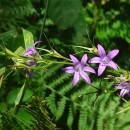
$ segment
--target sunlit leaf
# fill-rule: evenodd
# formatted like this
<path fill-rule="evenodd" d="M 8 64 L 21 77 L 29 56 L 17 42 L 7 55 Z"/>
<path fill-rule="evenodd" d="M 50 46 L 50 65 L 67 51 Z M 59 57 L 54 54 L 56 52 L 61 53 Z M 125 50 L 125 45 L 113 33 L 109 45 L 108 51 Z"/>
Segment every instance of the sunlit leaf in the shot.
<path fill-rule="evenodd" d="M 25 47 L 27 49 L 33 46 L 34 44 L 33 36 L 31 32 L 22 28 L 24 41 Z"/>

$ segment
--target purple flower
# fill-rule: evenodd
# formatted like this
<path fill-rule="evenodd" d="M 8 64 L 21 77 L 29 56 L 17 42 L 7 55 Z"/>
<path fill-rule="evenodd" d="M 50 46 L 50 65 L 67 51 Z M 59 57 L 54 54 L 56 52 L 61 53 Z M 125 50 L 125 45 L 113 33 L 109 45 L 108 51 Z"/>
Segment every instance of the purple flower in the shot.
<path fill-rule="evenodd" d="M 39 43 L 43 41 L 38 41 L 34 43 L 33 47 L 27 49 L 27 50 L 24 54 L 24 56 L 34 56 L 36 52 L 35 46 L 37 46 L 35 45 Z"/>
<path fill-rule="evenodd" d="M 117 70 L 117 66 L 112 60 L 119 52 L 119 50 L 117 49 L 110 51 L 107 55 L 104 49 L 101 45 L 98 44 L 97 49 L 98 47 L 98 51 L 99 57 L 95 57 L 89 60 L 89 63 L 99 63 L 98 73 L 98 77 L 99 76 L 103 73 L 107 66 L 111 67 L 116 70 Z"/>
<path fill-rule="evenodd" d="M 120 82 L 120 84 L 116 84 L 115 86 L 117 89 L 121 89 L 120 96 L 121 97 L 122 97 L 127 93 L 130 98 L 130 82 L 125 81 L 124 79 L 125 79 L 121 73 L 120 79 L 121 84 Z"/>
<path fill-rule="evenodd" d="M 37 58 L 39 57 L 39 54 L 36 53 L 36 49 L 35 48 L 36 44 L 40 43 L 41 42 L 43 41 L 38 41 L 34 43 L 33 47 L 28 48 L 26 52 L 25 51 L 24 56 L 28 57 L 26 64 L 26 65 L 31 66 L 36 65 L 37 62 L 36 59 Z M 24 73 L 25 72 L 30 76 L 34 76 L 34 74 L 27 69 L 23 69 Z M 34 57 L 32 58 L 28 56 L 30 56 Z"/>
<path fill-rule="evenodd" d="M 75 86 L 76 84 L 79 80 L 80 76 L 89 84 L 91 83 L 90 79 L 87 73 L 86 74 L 87 71 L 93 73 L 95 73 L 95 70 L 92 68 L 88 66 L 85 66 L 88 58 L 86 53 L 85 55 L 84 53 L 84 55 L 81 60 L 81 62 L 79 62 L 77 58 L 70 54 L 70 57 L 74 65 L 72 66 L 67 67 L 63 69 L 65 72 L 70 73 L 74 73 L 73 81 L 72 82 L 72 86 Z"/>
<path fill-rule="evenodd" d="M 31 77 L 35 75 L 27 69 L 24 68 L 23 71 Z"/>
<path fill-rule="evenodd" d="M 124 82 L 120 84 L 116 84 L 115 86 L 117 89 L 121 89 L 120 96 L 121 97 L 122 97 L 127 93 L 130 98 L 130 82 Z"/>

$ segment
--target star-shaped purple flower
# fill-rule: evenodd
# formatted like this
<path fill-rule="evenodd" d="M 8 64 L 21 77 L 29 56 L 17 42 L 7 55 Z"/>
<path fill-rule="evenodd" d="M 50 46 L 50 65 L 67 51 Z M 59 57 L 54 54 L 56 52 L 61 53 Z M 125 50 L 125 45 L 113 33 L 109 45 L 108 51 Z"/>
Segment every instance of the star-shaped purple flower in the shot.
<path fill-rule="evenodd" d="M 35 49 L 36 44 L 37 44 L 43 41 L 38 41 L 34 43 L 33 47 L 28 48 L 27 51 L 24 53 L 24 56 L 29 57 L 30 56 L 35 57 L 34 59 L 33 58 L 29 58 L 27 59 L 26 65 L 31 66 L 35 65 L 38 62 L 35 60 L 35 58 L 39 57 L 39 54 L 36 54 L 36 49 Z M 23 69 L 23 71 L 25 71 L 29 76 L 34 76 L 34 74 L 27 69 Z M 35 54 L 36 54 L 36 55 Z"/>
<path fill-rule="evenodd" d="M 63 69 L 65 72 L 70 73 L 74 73 L 73 81 L 72 82 L 72 86 L 75 86 L 79 80 L 80 76 L 89 84 L 91 84 L 91 81 L 87 73 L 86 72 L 96 73 L 94 72 L 96 71 L 92 68 L 88 66 L 85 66 L 88 58 L 86 53 L 85 55 L 84 53 L 84 55 L 81 60 L 81 62 L 79 62 L 77 58 L 70 54 L 70 57 L 74 65 L 72 66 L 67 67 Z"/>
<path fill-rule="evenodd" d="M 103 73 L 107 66 L 111 67 L 116 70 L 117 70 L 117 66 L 112 60 L 119 52 L 119 50 L 117 49 L 110 51 L 107 55 L 103 47 L 99 44 L 98 43 L 97 49 L 98 47 L 98 51 L 99 57 L 95 57 L 89 60 L 89 63 L 99 63 L 98 73 L 98 77 L 99 76 Z"/>

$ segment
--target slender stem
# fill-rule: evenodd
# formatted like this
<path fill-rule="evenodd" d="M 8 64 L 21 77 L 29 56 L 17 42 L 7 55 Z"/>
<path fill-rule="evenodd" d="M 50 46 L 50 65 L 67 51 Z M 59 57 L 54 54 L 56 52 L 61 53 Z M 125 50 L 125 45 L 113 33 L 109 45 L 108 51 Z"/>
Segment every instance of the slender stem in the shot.
<path fill-rule="evenodd" d="M 94 92 L 88 92 L 83 94 L 79 96 L 79 98 L 85 95 L 96 93 L 98 92 L 96 91 Z"/>
<path fill-rule="evenodd" d="M 45 13 L 42 26 L 39 38 L 40 41 L 41 39 L 44 28 L 46 19 L 46 17 L 48 9 L 49 1 L 51 0 L 47 0 L 47 3 L 45 9 Z"/>
<path fill-rule="evenodd" d="M 126 111 L 130 109 L 130 106 L 116 113 L 117 114 L 119 114 Z"/>
<path fill-rule="evenodd" d="M 74 63 L 68 62 L 56 61 L 47 61 L 46 64 L 48 62 L 50 64 L 68 64 L 72 65 Z M 45 61 L 41 61 L 43 60 L 39 61 L 37 62 L 39 63 L 43 63 L 41 62 L 45 63 Z"/>
<path fill-rule="evenodd" d="M 90 42 L 93 48 L 93 46 L 94 46 L 92 42 L 88 33 L 87 29 L 86 28 L 87 35 Z"/>
<path fill-rule="evenodd" d="M 54 62 L 51 63 L 54 64 L 52 63 L 56 64 L 54 63 L 59 64 L 68 64 L 73 65 L 73 63 L 67 62 L 54 61 Z"/>
<path fill-rule="evenodd" d="M 79 48 L 86 49 L 90 51 L 91 49 L 92 48 L 80 46 L 73 45 L 69 45 L 71 46 Z"/>

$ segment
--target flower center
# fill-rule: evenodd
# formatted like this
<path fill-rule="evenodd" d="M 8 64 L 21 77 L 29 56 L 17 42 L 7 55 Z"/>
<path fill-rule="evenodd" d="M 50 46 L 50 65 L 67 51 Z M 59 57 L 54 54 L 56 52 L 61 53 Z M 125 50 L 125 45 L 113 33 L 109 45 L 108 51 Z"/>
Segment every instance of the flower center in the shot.
<path fill-rule="evenodd" d="M 83 68 L 81 64 L 78 64 L 78 66 L 77 64 L 75 68 L 77 72 L 78 70 L 78 72 L 83 70 L 81 69 Z"/>
<path fill-rule="evenodd" d="M 106 57 L 105 57 L 102 59 L 102 63 L 105 65 L 107 65 L 109 63 L 109 59 Z"/>

